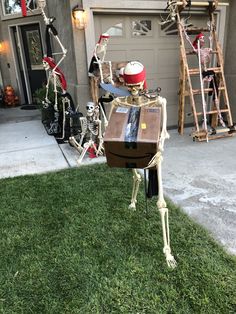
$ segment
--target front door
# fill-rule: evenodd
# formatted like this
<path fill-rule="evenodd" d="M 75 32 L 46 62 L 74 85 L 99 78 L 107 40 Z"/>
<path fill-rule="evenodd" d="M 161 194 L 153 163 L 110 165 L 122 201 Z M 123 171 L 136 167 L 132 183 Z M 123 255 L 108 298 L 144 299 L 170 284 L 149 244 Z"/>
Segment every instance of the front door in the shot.
<path fill-rule="evenodd" d="M 29 103 L 32 102 L 32 98 L 36 90 L 42 87 L 42 85 L 46 83 L 46 74 L 42 64 L 43 52 L 39 24 L 31 24 L 25 25 L 20 27 L 21 34 L 23 45 L 23 51 L 25 62 L 25 74 L 27 78 L 26 80 L 29 85 L 30 95 L 32 97 L 27 97 L 30 99 Z"/>

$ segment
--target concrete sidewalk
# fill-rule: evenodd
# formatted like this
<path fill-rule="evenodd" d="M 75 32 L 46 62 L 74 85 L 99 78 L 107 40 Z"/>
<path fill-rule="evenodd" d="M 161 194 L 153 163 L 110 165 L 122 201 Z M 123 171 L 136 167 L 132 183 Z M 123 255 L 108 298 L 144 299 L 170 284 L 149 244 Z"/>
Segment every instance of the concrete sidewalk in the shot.
<path fill-rule="evenodd" d="M 36 120 L 34 121 L 29 121 L 17 123 L 0 124 L 0 178 L 39 173 L 63 169 L 68 167 L 68 164 L 61 151 L 54 137 L 48 136 L 40 120 Z"/>
<path fill-rule="evenodd" d="M 78 166 L 77 161 L 79 154 L 75 149 L 66 143 L 62 144 L 58 144 L 54 137 L 48 135 L 41 121 L 41 114 L 39 110 L 21 110 L 19 106 L 16 108 L 4 109 L 0 108 L 0 178 L 4 178 L 30 174 L 39 174 Z M 105 162 L 105 157 L 98 157 L 100 158 L 93 159 L 85 158 L 82 164 L 92 164 L 98 162 Z"/>
<path fill-rule="evenodd" d="M 236 136 L 229 138 L 215 140 L 208 142 L 193 142 L 189 135 L 192 130 L 188 129 L 183 136 L 178 135 L 177 130 L 170 131 L 170 139 L 165 142 L 163 170 L 164 193 L 174 202 L 181 206 L 186 213 L 208 229 L 219 242 L 232 254 L 236 254 L 236 158 Z M 77 166 L 78 152 L 67 144 L 58 144 L 54 137 L 47 134 L 41 122 L 40 112 L 36 111 L 31 112 L 23 111 L 15 107 L 8 112 L 4 109 L 0 109 L 0 178 L 10 177 L 28 174 L 43 173 Z M 82 164 L 91 164 L 95 162 L 105 162 L 104 156 L 93 159 L 86 158 Z M 171 234 L 172 237 L 179 236 Z"/>

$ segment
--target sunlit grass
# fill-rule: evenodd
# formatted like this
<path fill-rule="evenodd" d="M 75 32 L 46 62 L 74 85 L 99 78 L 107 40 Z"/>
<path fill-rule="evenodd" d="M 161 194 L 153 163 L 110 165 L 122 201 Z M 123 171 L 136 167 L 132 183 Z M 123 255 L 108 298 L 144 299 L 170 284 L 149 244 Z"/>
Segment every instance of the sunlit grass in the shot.
<path fill-rule="evenodd" d="M 162 251 L 163 245 L 160 218 L 156 209 L 155 198 L 148 202 L 149 211 L 148 218 L 145 213 L 145 199 L 142 185 L 139 195 L 137 212 L 128 210 L 132 184 L 132 177 L 130 171 L 125 169 L 111 169 L 104 165 L 77 168 L 54 173 L 0 180 L 0 253 L 0 309 L 2 313 L 145 313 L 198 313 L 236 313 L 236 265 L 235 258 L 228 256 L 220 246 L 215 243 L 205 230 L 193 222 L 179 209 L 169 202 L 170 214 L 171 246 L 179 266 L 173 270 L 168 269 Z"/>

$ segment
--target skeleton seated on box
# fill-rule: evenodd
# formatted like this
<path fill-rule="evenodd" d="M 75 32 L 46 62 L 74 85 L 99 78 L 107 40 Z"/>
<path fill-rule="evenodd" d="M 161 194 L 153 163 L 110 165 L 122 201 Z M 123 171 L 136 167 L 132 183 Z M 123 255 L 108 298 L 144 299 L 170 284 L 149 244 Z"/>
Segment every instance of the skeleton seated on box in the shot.
<path fill-rule="evenodd" d="M 103 141 L 101 124 L 103 124 L 99 118 L 99 107 L 92 102 L 88 102 L 86 106 L 87 111 L 85 117 L 80 117 L 81 129 L 80 137 L 78 141 L 74 137 L 70 137 L 69 141 L 71 145 L 72 145 L 79 151 L 80 155 L 78 162 L 80 165 L 85 155 L 88 150 L 93 149 L 96 156 L 103 155 Z"/>

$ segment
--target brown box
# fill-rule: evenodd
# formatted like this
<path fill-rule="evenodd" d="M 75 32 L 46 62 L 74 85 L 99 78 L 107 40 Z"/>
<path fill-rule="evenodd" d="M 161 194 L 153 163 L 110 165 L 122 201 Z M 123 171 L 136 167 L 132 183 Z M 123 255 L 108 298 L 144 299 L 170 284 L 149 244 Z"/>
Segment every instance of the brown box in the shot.
<path fill-rule="evenodd" d="M 124 107 L 120 106 L 115 108 L 114 108 L 111 114 L 108 126 L 105 132 L 104 141 L 105 152 L 108 164 L 110 167 L 133 168 L 145 168 L 157 151 L 160 134 L 161 118 L 161 107 Z"/>

